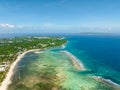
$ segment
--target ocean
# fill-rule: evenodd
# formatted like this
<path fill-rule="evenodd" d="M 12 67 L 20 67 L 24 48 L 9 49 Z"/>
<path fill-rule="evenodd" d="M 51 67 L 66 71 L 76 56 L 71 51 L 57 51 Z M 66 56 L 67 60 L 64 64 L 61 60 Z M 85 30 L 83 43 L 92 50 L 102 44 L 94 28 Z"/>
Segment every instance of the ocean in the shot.
<path fill-rule="evenodd" d="M 115 81 L 115 82 L 120 84 L 120 36 L 104 36 L 100 35 L 102 36 L 88 35 L 84 35 L 82 36 L 74 36 L 67 39 L 69 42 L 66 47 L 66 51 L 67 50 L 73 54 L 81 60 L 87 69 L 90 69 L 92 73 L 90 74 L 95 74 L 95 75 L 104 77 L 105 78 L 109 79 L 113 81 Z"/>
<path fill-rule="evenodd" d="M 12 78 L 12 82 L 10 85 L 8 90 L 19 90 L 15 88 L 23 87 L 20 90 L 35 90 L 32 88 L 35 88 L 36 84 L 37 83 L 41 82 L 41 77 L 42 77 L 49 74 L 42 71 L 46 70 L 49 71 L 53 76 L 55 72 L 59 74 L 57 74 L 61 81 L 59 82 L 59 86 L 63 88 L 58 90 L 120 90 L 116 87 L 120 87 L 120 40 L 120 36 L 115 36 L 109 35 L 111 36 L 103 35 L 81 35 L 73 36 L 67 36 L 65 39 L 68 41 L 64 48 L 60 47 L 52 48 L 43 50 L 38 53 L 33 52 L 26 54 L 18 64 L 14 70 L 15 72 Z M 85 70 L 83 70 L 79 71 L 75 69 L 71 62 L 70 58 L 60 51 L 66 51 L 70 53 L 84 66 Z"/>

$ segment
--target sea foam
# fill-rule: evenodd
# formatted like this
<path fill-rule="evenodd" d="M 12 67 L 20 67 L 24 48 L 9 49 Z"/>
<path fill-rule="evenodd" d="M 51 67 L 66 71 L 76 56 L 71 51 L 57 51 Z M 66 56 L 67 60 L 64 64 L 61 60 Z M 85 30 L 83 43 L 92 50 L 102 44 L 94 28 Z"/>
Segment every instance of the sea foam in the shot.
<path fill-rule="evenodd" d="M 83 64 L 82 63 L 79 59 L 69 52 L 65 50 L 63 50 L 59 52 L 63 52 L 68 56 L 74 60 L 79 64 L 82 69 L 85 69 Z"/>
<path fill-rule="evenodd" d="M 92 76 L 92 78 L 96 79 L 94 80 L 102 81 L 103 82 L 114 86 L 120 88 L 120 85 L 116 83 L 109 79 L 106 79 L 101 76 Z"/>

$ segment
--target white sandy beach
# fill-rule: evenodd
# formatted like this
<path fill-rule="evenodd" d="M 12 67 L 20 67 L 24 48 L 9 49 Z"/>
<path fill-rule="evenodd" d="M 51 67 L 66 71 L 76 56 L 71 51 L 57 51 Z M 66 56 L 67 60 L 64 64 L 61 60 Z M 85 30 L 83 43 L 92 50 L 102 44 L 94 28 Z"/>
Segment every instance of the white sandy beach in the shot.
<path fill-rule="evenodd" d="M 6 76 L 2 83 L 1 82 L 0 90 L 7 90 L 8 87 L 11 83 L 11 77 L 12 77 L 14 73 L 14 69 L 17 63 L 22 59 L 25 54 L 29 52 L 41 50 L 39 49 L 34 49 L 26 51 L 25 52 L 18 56 L 16 60 L 14 61 L 10 67 L 10 68 L 7 74 L 6 75 Z"/>

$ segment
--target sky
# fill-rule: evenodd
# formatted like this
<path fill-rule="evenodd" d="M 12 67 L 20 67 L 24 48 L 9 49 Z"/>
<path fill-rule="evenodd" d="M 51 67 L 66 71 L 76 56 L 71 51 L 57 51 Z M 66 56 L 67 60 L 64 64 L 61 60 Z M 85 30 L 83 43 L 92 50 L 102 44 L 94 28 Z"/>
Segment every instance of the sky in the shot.
<path fill-rule="evenodd" d="M 0 33 L 72 33 L 89 32 L 116 33 L 120 33 L 120 0 L 0 0 Z"/>

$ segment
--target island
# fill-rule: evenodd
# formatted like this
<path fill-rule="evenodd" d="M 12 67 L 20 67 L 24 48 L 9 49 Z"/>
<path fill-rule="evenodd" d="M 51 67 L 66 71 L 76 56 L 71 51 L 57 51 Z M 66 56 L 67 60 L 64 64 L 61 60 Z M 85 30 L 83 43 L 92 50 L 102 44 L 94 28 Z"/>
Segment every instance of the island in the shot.
<path fill-rule="evenodd" d="M 34 50 L 38 50 L 52 47 L 56 47 L 61 46 L 66 43 L 66 40 L 63 40 L 62 37 L 36 37 L 30 36 L 27 36 L 23 37 L 15 37 L 9 38 L 5 39 L 7 38 L 0 39 L 0 85 L 1 83 L 4 79 L 10 68 L 11 64 L 13 64 L 13 61 L 14 63 L 16 59 L 21 55 Z"/>
<path fill-rule="evenodd" d="M 69 51 L 68 46 L 68 39 L 66 39 L 62 37 L 52 37 L 26 36 L 24 37 L 20 37 L 6 38 L 0 39 L 0 90 L 81 90 L 95 90 L 99 89 L 110 90 L 120 90 L 120 86 L 110 80 L 103 77 L 91 74 L 92 71 L 85 66 L 82 61 L 82 58 L 77 57 Z"/>

